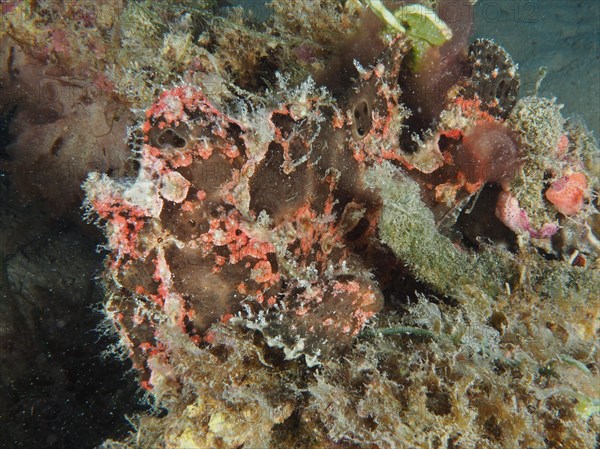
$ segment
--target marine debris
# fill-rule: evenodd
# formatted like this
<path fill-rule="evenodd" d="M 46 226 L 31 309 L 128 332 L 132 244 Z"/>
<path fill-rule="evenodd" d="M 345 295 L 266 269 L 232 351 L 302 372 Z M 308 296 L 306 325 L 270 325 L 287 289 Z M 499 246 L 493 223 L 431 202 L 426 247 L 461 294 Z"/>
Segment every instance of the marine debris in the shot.
<path fill-rule="evenodd" d="M 163 86 L 131 132 L 138 172 L 120 179 L 92 171 L 84 182 L 86 217 L 101 226 L 106 236 L 106 314 L 119 334 L 123 353 L 132 360 L 149 399 L 163 415 L 137 417 L 130 439 L 106 442 L 104 447 L 274 448 L 595 447 L 600 429 L 598 340 L 600 300 L 598 186 L 598 146 L 586 128 L 563 117 L 555 100 L 533 96 L 518 98 L 519 70 L 505 50 L 490 40 L 469 41 L 473 1 L 341 2 L 282 0 L 273 4 L 273 16 L 262 27 L 239 15 L 207 19 L 207 13 L 184 19 L 170 28 L 152 18 L 157 9 L 144 2 L 126 4 L 121 16 L 147 26 L 122 25 L 121 46 L 134 41 L 152 64 L 166 55 L 186 68 L 178 81 L 159 74 L 142 96 Z M 135 98 L 133 72 L 114 70 L 112 87 L 126 98 Z"/>

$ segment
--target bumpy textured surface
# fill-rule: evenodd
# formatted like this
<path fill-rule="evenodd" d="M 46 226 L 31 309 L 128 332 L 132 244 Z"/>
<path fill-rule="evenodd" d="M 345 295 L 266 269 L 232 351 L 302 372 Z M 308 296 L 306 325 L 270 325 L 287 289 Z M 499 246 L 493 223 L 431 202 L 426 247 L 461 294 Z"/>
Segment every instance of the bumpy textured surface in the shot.
<path fill-rule="evenodd" d="M 502 47 L 487 39 L 478 39 L 469 46 L 469 60 L 472 65 L 472 73 L 467 85 L 465 93 L 465 97 L 481 99 L 484 109 L 496 117 L 506 119 L 514 107 L 518 99 L 520 81 L 516 65 L 508 53 Z"/>
<path fill-rule="evenodd" d="M 116 51 L 106 53 L 108 88 L 127 104 L 147 111 L 130 133 L 137 173 L 127 179 L 92 172 L 84 183 L 88 219 L 96 220 L 106 234 L 105 313 L 118 333 L 122 353 L 133 361 L 148 399 L 163 413 L 134 417 L 132 435 L 120 442 L 106 441 L 106 448 L 188 447 L 193 448 L 504 448 L 509 447 L 594 448 L 598 443 L 598 343 L 600 299 L 597 143 L 584 128 L 563 117 L 555 101 L 534 96 L 517 100 L 518 73 L 506 51 L 488 41 L 479 41 L 467 52 L 473 1 L 426 2 L 452 28 L 453 38 L 439 47 L 432 44 L 421 67 L 410 63 L 414 45 L 409 35 L 382 34 L 385 28 L 366 2 L 278 1 L 266 26 L 253 25 L 238 11 L 223 19 L 190 0 L 178 7 L 171 2 L 140 2 L 120 4 Z M 76 34 L 67 33 L 58 49 L 77 43 Z M 31 36 L 35 25 L 11 30 L 17 36 Z M 403 2 L 384 2 L 389 9 L 404 6 Z M 118 64 L 135 56 L 140 65 Z M 100 20 L 94 8 L 90 20 Z"/>
<path fill-rule="evenodd" d="M 107 177 L 92 175 L 86 184 L 89 205 L 109 224 L 112 280 L 138 300 L 112 303 L 111 309 L 119 318 L 138 363 L 160 345 L 153 335 L 154 319 L 138 314 L 138 305 L 150 303 L 179 324 L 180 329 L 198 342 L 211 337 L 204 334 L 210 324 L 227 319 L 243 310 L 252 316 L 268 337 L 285 348 L 290 358 L 306 352 L 311 357 L 340 349 L 363 328 L 367 320 L 382 308 L 383 298 L 380 290 L 354 249 L 362 251 L 374 234 L 379 201 L 363 184 L 364 161 L 395 157 L 387 149 L 395 120 L 402 114 L 381 76 L 393 76 L 394 66 L 381 67 L 366 74 L 343 110 L 309 81 L 292 91 L 276 106 L 251 115 L 244 109 L 230 116 L 216 109 L 200 90 L 185 86 L 168 91 L 147 111 L 139 176 L 133 185 L 112 183 Z M 398 67 L 405 46 L 398 41 L 394 55 L 388 62 Z M 369 145 L 374 139 L 384 142 L 382 146 Z"/>

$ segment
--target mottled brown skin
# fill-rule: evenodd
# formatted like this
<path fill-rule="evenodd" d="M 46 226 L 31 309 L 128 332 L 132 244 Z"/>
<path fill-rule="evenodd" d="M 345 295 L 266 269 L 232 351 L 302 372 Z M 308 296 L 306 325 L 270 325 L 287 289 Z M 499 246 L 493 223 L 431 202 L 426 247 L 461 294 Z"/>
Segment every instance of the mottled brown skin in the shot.
<path fill-rule="evenodd" d="M 400 62 L 408 47 L 400 41 L 380 59 L 385 68 L 378 76 L 358 80 L 338 107 L 324 106 L 304 117 L 297 117 L 284 106 L 272 112 L 269 121 L 276 134 L 259 159 L 248 157 L 246 130 L 202 100 L 185 113 L 190 117 L 186 122 L 173 123 L 156 108 L 145 126 L 146 158 L 155 158 L 163 169 L 152 168 L 160 186 L 163 174 L 176 172 L 191 183 L 183 202 L 165 201 L 159 219 L 150 219 L 139 236 L 139 253 L 148 253 L 144 260 L 129 260 L 117 270 L 117 279 L 129 296 L 137 296 L 147 307 L 161 309 L 166 298 L 164 281 L 156 278 L 157 247 L 161 248 L 170 272 L 170 291 L 179 294 L 184 302 L 181 329 L 200 342 L 211 324 L 244 310 L 263 311 L 268 323 L 263 332 L 267 335 L 279 336 L 291 346 L 303 339 L 307 354 L 328 354 L 340 352 L 362 328 L 367 319 L 383 307 L 383 296 L 363 257 L 368 251 L 372 259 L 380 248 L 376 240 L 375 229 L 381 204 L 378 196 L 364 186 L 363 173 L 372 160 L 358 160 L 355 151 L 380 134 L 372 117 L 388 117 L 391 98 L 381 98 L 382 84 L 396 85 Z M 123 317 L 118 324 L 129 337 L 136 366 L 144 366 L 144 356 L 161 345 L 152 335 L 152 319 Z M 285 254 L 271 246 L 252 251 L 250 226 L 263 211 L 271 218 L 270 234 L 260 245 L 276 243 L 288 234 Z M 231 193 L 241 189 L 249 195 L 248 210 L 244 211 Z M 120 301 L 115 310 L 135 311 Z M 184 248 L 168 241 L 169 235 L 184 243 Z M 217 243 L 224 236 L 233 239 L 233 243 Z M 201 242 L 210 235 L 214 239 L 206 245 Z M 139 346 L 155 348 L 142 351 Z M 181 162 L 191 157 L 191 163 Z"/>

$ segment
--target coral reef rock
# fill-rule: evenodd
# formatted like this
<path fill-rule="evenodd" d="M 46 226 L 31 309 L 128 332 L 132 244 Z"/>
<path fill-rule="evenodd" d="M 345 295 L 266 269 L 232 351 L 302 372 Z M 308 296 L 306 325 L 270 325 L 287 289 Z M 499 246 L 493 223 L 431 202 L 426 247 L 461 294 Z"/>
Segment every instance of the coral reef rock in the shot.
<path fill-rule="evenodd" d="M 555 100 L 535 97 L 517 98 L 519 76 L 507 51 L 488 40 L 478 40 L 467 49 L 473 1 L 424 2 L 403 11 L 406 2 L 350 1 L 337 5 L 309 0 L 276 2 L 273 18 L 261 28 L 238 15 L 213 21 L 226 36 L 236 28 L 238 52 L 220 38 L 205 47 L 168 47 L 195 68 L 194 73 L 168 85 L 150 106 L 133 133 L 140 138 L 134 152 L 140 167 L 135 177 L 118 179 L 92 172 L 84 183 L 88 219 L 97 221 L 106 233 L 106 312 L 120 336 L 121 348 L 140 372 L 140 381 L 164 416 L 139 416 L 132 437 L 120 443 L 108 440 L 104 447 L 280 448 L 595 447 L 600 424 L 598 412 L 600 276 L 598 269 L 597 144 L 585 128 L 563 117 Z M 447 18 L 449 4 L 459 5 L 460 18 Z M 138 41 L 142 32 L 131 29 L 130 41 Z M 356 42 L 373 40 L 369 51 Z"/>

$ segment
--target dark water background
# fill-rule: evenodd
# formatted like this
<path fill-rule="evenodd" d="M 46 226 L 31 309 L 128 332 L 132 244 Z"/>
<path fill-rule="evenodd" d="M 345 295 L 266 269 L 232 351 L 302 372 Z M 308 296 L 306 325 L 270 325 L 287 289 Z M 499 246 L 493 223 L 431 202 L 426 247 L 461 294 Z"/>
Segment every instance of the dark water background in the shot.
<path fill-rule="evenodd" d="M 564 104 L 563 116 L 579 116 L 584 119 L 588 126 L 598 138 L 600 129 L 600 0 L 480 0 L 475 9 L 475 36 L 492 38 L 499 44 L 505 47 L 518 64 L 522 82 L 521 95 L 528 95 L 534 90 L 540 67 L 547 67 L 547 72 L 539 91 L 540 95 L 557 97 L 559 103 Z"/>

